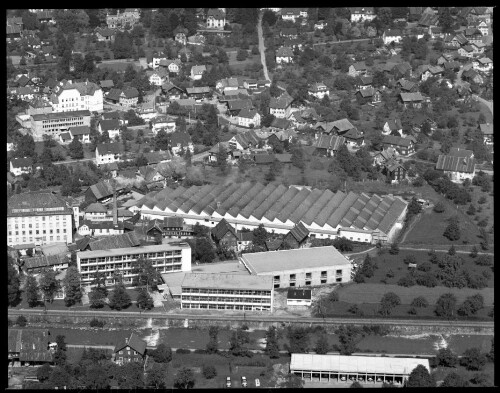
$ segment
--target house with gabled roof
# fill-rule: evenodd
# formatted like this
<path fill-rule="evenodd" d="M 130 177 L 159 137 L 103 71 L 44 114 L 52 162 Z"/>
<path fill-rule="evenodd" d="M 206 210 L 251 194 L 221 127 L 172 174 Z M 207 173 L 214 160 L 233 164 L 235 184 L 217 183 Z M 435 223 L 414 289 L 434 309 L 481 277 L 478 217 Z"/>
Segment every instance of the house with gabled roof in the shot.
<path fill-rule="evenodd" d="M 112 79 L 107 79 L 109 80 L 103 80 L 99 82 L 100 86 L 102 90 L 107 92 L 108 91 L 112 88 L 114 87 L 114 83 Z"/>
<path fill-rule="evenodd" d="M 122 365 L 126 363 L 133 362 L 144 362 L 146 355 L 146 349 L 147 343 L 143 340 L 136 334 L 132 333 L 129 338 L 126 338 L 115 345 L 114 351 L 113 351 L 115 355 L 114 360 L 116 364 Z"/>
<path fill-rule="evenodd" d="M 86 201 L 91 202 L 100 202 L 104 203 L 107 200 L 113 196 L 113 188 L 108 181 L 101 181 L 87 188 L 84 193 Z M 122 193 L 125 190 L 123 186 L 116 184 L 116 191 L 118 195 Z"/>
<path fill-rule="evenodd" d="M 76 138 L 82 143 L 90 143 L 90 127 L 88 126 L 73 126 L 75 127 L 70 127 L 69 132 L 70 135 L 72 140 Z"/>
<path fill-rule="evenodd" d="M 176 100 L 181 99 L 184 95 L 185 97 L 185 91 L 181 88 L 180 88 L 169 82 L 166 82 L 161 85 L 161 88 L 162 94 L 169 98 L 169 100 Z"/>
<path fill-rule="evenodd" d="M 203 74 L 206 70 L 206 66 L 204 65 L 198 66 L 200 65 L 193 65 L 191 69 L 190 76 L 192 80 L 199 80 L 201 79 Z"/>
<path fill-rule="evenodd" d="M 323 99 L 325 95 L 328 97 L 330 93 L 328 88 L 325 84 L 321 82 L 314 83 L 309 87 L 308 91 L 308 94 L 313 96 L 317 98 L 318 99 Z"/>
<path fill-rule="evenodd" d="M 479 124 L 479 128 L 483 135 L 484 143 L 487 145 L 493 145 L 493 123 L 481 123 L 483 124 Z"/>
<path fill-rule="evenodd" d="M 121 157 L 123 152 L 122 149 L 123 144 L 114 142 L 116 143 L 108 143 L 98 144 L 96 148 L 96 163 L 99 167 L 99 165 L 122 161 Z"/>
<path fill-rule="evenodd" d="M 211 235 L 214 240 L 217 244 L 226 246 L 228 248 L 237 248 L 238 242 L 238 237 L 237 233 L 235 229 L 232 225 L 228 223 L 228 221 L 223 218 L 211 231 Z M 220 204 L 219 202 L 217 208 L 219 208 Z"/>
<path fill-rule="evenodd" d="M 458 49 L 458 53 L 462 56 L 469 58 L 472 58 L 474 55 L 474 48 L 472 45 L 468 44 L 467 44 Z"/>
<path fill-rule="evenodd" d="M 353 64 L 349 66 L 349 69 L 348 74 L 353 77 L 359 76 L 368 74 L 367 73 L 367 67 L 364 61 L 360 61 Z"/>
<path fill-rule="evenodd" d="M 172 118 L 168 116 L 162 115 L 163 116 L 158 116 L 154 118 L 151 121 L 152 131 L 155 136 L 157 132 L 162 129 L 166 132 L 169 133 L 174 132 L 176 128 L 175 120 Z"/>
<path fill-rule="evenodd" d="M 40 365 L 46 363 L 52 364 L 54 360 L 53 358 L 54 354 L 49 346 L 50 342 L 50 333 L 48 329 L 8 328 L 8 334 L 7 346 L 8 348 L 8 362 L 20 362 L 20 365 Z"/>
<path fill-rule="evenodd" d="M 403 127 L 402 126 L 401 120 L 398 118 L 394 118 L 396 119 L 390 119 L 385 122 L 383 127 L 382 134 L 384 135 L 388 135 L 394 132 L 397 132 L 402 136 Z"/>
<path fill-rule="evenodd" d="M 356 22 L 360 22 L 369 21 L 373 20 L 376 16 L 375 12 L 373 7 L 351 7 L 350 9 L 351 13 L 351 17 L 350 19 L 351 23 Z"/>
<path fill-rule="evenodd" d="M 324 156 L 331 157 L 339 150 L 341 146 L 345 144 L 345 138 L 341 136 L 333 135 L 328 135 L 320 134 L 314 143 L 315 151 L 320 155 Z"/>
<path fill-rule="evenodd" d="M 386 176 L 387 181 L 391 183 L 398 183 L 407 178 L 407 171 L 405 167 L 393 157 L 383 162 L 380 166 L 380 170 L 382 174 Z"/>
<path fill-rule="evenodd" d="M 362 132 L 361 132 L 355 128 L 348 130 L 347 132 L 342 135 L 345 139 L 345 144 L 349 147 L 355 149 L 359 148 L 365 144 L 364 140 L 364 136 Z"/>
<path fill-rule="evenodd" d="M 402 38 L 402 34 L 401 30 L 397 29 L 388 29 L 383 32 L 382 37 L 384 44 L 384 45 L 388 45 L 392 43 L 393 42 L 398 44 L 401 42 Z"/>
<path fill-rule="evenodd" d="M 298 38 L 298 32 L 296 27 L 285 28 L 285 27 L 280 30 L 280 36 L 285 38 L 296 39 Z"/>
<path fill-rule="evenodd" d="M 424 101 L 424 98 L 419 91 L 415 93 L 400 93 L 400 99 L 403 104 L 405 108 L 410 107 L 417 108 L 421 108 Z"/>
<path fill-rule="evenodd" d="M 358 82 L 356 86 L 357 89 L 367 89 L 372 87 L 373 79 L 374 78 L 370 75 L 365 75 L 367 76 L 361 76 L 357 78 L 358 80 Z"/>
<path fill-rule="evenodd" d="M 293 55 L 293 50 L 289 47 L 283 46 L 278 49 L 276 53 L 276 63 L 278 64 L 287 63 L 292 63 L 293 61 L 294 53 Z"/>
<path fill-rule="evenodd" d="M 259 113 L 254 109 L 243 108 L 237 115 L 238 125 L 242 127 L 254 128 L 260 128 L 261 121 L 261 117 Z"/>
<path fill-rule="evenodd" d="M 270 125 L 270 131 L 275 133 L 276 132 L 288 130 L 291 127 L 292 123 L 289 119 L 277 118 L 275 118 Z"/>
<path fill-rule="evenodd" d="M 96 29 L 94 30 L 97 40 L 101 42 L 114 42 L 115 37 L 116 33 L 116 30 L 108 28 L 104 28 L 96 27 Z"/>
<path fill-rule="evenodd" d="M 154 85 L 155 86 L 161 86 L 163 83 L 168 82 L 169 78 L 169 74 L 168 70 L 166 70 L 160 67 L 155 71 L 146 71 L 146 74 L 149 80 L 150 84 Z"/>
<path fill-rule="evenodd" d="M 436 66 L 428 65 L 426 70 L 421 74 L 421 80 L 424 81 L 428 79 L 430 77 L 440 77 L 444 74 L 444 69 L 439 66 Z"/>
<path fill-rule="evenodd" d="M 438 160 L 436 164 L 436 170 L 440 170 L 450 177 L 450 181 L 457 183 L 462 183 L 466 179 L 472 180 L 475 174 L 475 159 L 472 157 L 461 156 L 439 155 Z"/>
<path fill-rule="evenodd" d="M 214 29 L 223 30 L 225 26 L 226 22 L 226 16 L 224 11 L 219 8 L 212 8 L 208 10 L 207 15 L 206 24 L 207 28 Z"/>
<path fill-rule="evenodd" d="M 418 25 L 424 27 L 429 28 L 427 27 L 437 26 L 437 25 L 439 21 L 439 17 L 437 14 L 428 12 L 430 13 L 423 12 L 422 16 L 418 22 Z"/>
<path fill-rule="evenodd" d="M 10 172 L 15 176 L 20 176 L 23 174 L 27 174 L 32 172 L 33 168 L 33 160 L 29 157 L 25 157 L 21 158 L 14 158 L 10 160 Z"/>
<path fill-rule="evenodd" d="M 381 143 L 384 149 L 391 147 L 395 149 L 398 154 L 402 155 L 407 156 L 415 152 L 414 147 L 414 143 L 412 138 L 406 138 L 400 137 L 393 135 L 387 135 L 383 138 Z"/>
<path fill-rule="evenodd" d="M 119 97 L 119 103 L 120 105 L 128 107 L 137 105 L 139 96 L 139 91 L 134 87 L 128 87 L 121 91 L 121 93 Z"/>
<path fill-rule="evenodd" d="M 167 72 L 167 76 L 171 73 L 176 75 L 179 74 L 182 64 L 180 60 L 178 59 L 161 59 L 159 63 L 159 68 Z"/>
<path fill-rule="evenodd" d="M 171 150 L 173 155 L 179 156 L 181 151 L 186 151 L 189 149 L 192 154 L 194 153 L 194 146 L 190 136 L 187 132 L 175 131 L 175 132 L 168 134 L 168 138 L 169 146 Z"/>
<path fill-rule="evenodd" d="M 291 114 L 291 105 L 294 99 L 285 91 L 279 98 L 271 97 L 269 107 L 270 114 L 272 114 L 278 118 L 283 118 L 287 119 Z"/>
<path fill-rule="evenodd" d="M 243 133 L 239 133 L 231 138 L 228 142 L 229 148 L 233 150 L 246 151 L 252 148 L 256 148 L 261 140 L 257 135 L 254 130 L 251 130 Z"/>
<path fill-rule="evenodd" d="M 355 95 L 358 101 L 359 102 L 363 104 L 366 103 L 377 104 L 381 102 L 382 95 L 380 91 L 380 90 L 371 87 L 369 88 L 361 89 L 356 92 Z"/>
<path fill-rule="evenodd" d="M 120 121 L 117 119 L 110 119 L 108 120 L 99 120 L 98 129 L 98 130 L 101 135 L 104 132 L 108 132 L 109 138 L 112 140 L 118 136 L 120 136 L 121 131 L 120 126 Z"/>
<path fill-rule="evenodd" d="M 310 231 L 304 226 L 303 222 L 299 222 L 285 235 L 283 239 L 283 243 L 287 243 L 291 249 L 303 248 L 307 242 Z"/>
<path fill-rule="evenodd" d="M 483 84 L 484 80 L 482 76 L 475 70 L 472 68 L 462 72 L 462 79 L 464 80 L 473 82 L 477 84 Z"/>
<path fill-rule="evenodd" d="M 398 80 L 396 84 L 403 92 L 416 92 L 417 88 L 417 84 L 414 82 L 402 78 Z"/>
<path fill-rule="evenodd" d="M 463 33 L 465 37 L 468 41 L 468 43 L 472 44 L 472 43 L 476 44 L 477 43 L 482 43 L 483 34 L 475 27 L 471 27 L 473 28 L 466 28 Z"/>

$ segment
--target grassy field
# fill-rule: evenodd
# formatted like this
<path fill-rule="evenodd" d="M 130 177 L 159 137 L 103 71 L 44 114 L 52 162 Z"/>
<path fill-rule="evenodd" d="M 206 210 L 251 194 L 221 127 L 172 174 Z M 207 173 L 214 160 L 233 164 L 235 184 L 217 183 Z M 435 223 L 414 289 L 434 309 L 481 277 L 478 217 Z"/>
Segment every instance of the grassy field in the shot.
<path fill-rule="evenodd" d="M 360 284 L 352 284 L 341 287 L 338 291 L 340 301 L 359 304 L 360 303 L 378 303 L 384 294 L 388 292 L 394 292 L 399 296 L 403 305 L 409 305 L 415 297 L 424 296 L 432 306 L 443 293 L 452 293 L 456 296 L 458 303 L 462 302 L 469 296 L 479 293 L 483 295 L 485 305 L 489 306 L 493 305 L 494 299 L 494 288 L 485 288 L 481 290 L 466 288 L 449 288 L 441 286 L 430 288 L 422 286 L 404 287 L 396 285 L 386 284 L 377 284 L 364 283 Z"/>
<path fill-rule="evenodd" d="M 111 71 L 124 72 L 129 64 L 131 64 L 138 71 L 142 69 L 140 66 L 138 61 L 126 60 L 118 60 L 114 61 L 108 61 L 97 64 L 97 67 L 101 69 L 105 68 L 111 70 Z"/>

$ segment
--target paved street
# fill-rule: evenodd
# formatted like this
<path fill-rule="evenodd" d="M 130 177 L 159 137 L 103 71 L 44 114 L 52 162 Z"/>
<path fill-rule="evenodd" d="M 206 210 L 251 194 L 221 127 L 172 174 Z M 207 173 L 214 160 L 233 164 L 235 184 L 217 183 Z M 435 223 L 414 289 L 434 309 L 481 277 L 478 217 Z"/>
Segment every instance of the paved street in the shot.
<path fill-rule="evenodd" d="M 263 66 L 263 70 L 264 74 L 266 80 L 271 80 L 268 73 L 265 56 L 265 50 L 263 34 L 262 25 L 262 18 L 263 14 L 262 11 L 259 15 L 258 23 L 257 28 L 259 43 L 259 49 L 261 58 L 261 62 Z"/>

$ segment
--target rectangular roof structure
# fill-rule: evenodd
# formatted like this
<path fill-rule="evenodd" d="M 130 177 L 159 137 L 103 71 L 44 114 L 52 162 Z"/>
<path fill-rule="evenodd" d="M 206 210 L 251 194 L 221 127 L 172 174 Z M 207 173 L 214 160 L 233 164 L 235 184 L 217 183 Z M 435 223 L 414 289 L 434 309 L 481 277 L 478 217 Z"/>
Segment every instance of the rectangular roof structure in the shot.
<path fill-rule="evenodd" d="M 463 157 L 452 156 L 446 155 L 439 155 L 438 160 L 436 164 L 436 169 L 438 170 L 458 172 L 466 173 L 470 173 L 474 172 L 475 162 L 475 158 Z"/>
<path fill-rule="evenodd" d="M 407 358 L 400 358 L 365 356 L 324 355 L 310 354 L 300 354 L 292 353 L 291 358 L 290 369 L 292 372 L 296 370 L 331 371 L 348 373 L 349 372 L 408 375 L 419 365 L 422 365 L 430 371 L 429 359 Z"/>
<path fill-rule="evenodd" d="M 202 288 L 225 289 L 241 289 L 264 290 L 272 290 L 273 286 L 272 277 L 266 278 L 248 275 L 213 273 L 186 273 L 181 287 Z"/>
<path fill-rule="evenodd" d="M 318 247 L 255 253 L 251 253 L 243 254 L 241 259 L 250 272 L 257 275 L 281 271 L 286 271 L 299 269 L 316 268 L 320 268 L 328 266 L 350 266 L 350 262 L 336 249 L 332 246 Z"/>
<path fill-rule="evenodd" d="M 127 254 L 136 254 L 152 252 L 157 252 L 173 250 L 177 250 L 181 248 L 190 248 L 189 243 L 179 242 L 166 243 L 158 245 L 154 245 L 133 247 L 126 247 L 122 248 L 108 249 L 89 251 L 77 252 L 77 256 L 81 258 L 91 258 L 111 256 L 117 256 Z"/>
<path fill-rule="evenodd" d="M 43 114 L 38 114 L 32 115 L 33 119 L 33 120 L 37 121 L 46 120 L 59 119 L 75 117 L 91 116 L 90 111 L 88 110 L 80 110 L 78 111 L 56 112 L 47 113 Z"/>
<path fill-rule="evenodd" d="M 15 353 L 19 353 L 19 361 L 42 361 L 51 362 L 53 357 L 51 352 L 48 348 L 49 338 L 49 333 L 48 329 L 21 329 L 8 329 L 8 352 Z"/>

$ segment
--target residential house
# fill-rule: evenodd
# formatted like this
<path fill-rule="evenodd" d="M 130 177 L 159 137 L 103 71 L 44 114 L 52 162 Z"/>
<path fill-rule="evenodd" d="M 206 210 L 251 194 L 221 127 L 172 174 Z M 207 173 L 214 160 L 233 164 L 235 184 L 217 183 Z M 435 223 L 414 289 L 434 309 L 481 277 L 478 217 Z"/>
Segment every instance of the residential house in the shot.
<path fill-rule="evenodd" d="M 458 49 L 458 53 L 462 56 L 464 57 L 471 58 L 474 56 L 474 49 L 472 45 L 464 45 L 464 46 Z"/>
<path fill-rule="evenodd" d="M 327 26 L 327 22 L 326 22 L 323 20 L 318 20 L 314 25 L 314 29 L 317 30 L 322 30 Z"/>
<path fill-rule="evenodd" d="M 14 143 L 13 139 L 9 136 L 7 136 L 7 151 L 13 151 L 14 149 Z"/>
<path fill-rule="evenodd" d="M 287 119 L 291 114 L 291 105 L 294 99 L 285 91 L 281 96 L 277 98 L 273 97 L 270 99 L 269 110 L 271 114 L 278 118 L 283 118 Z"/>
<path fill-rule="evenodd" d="M 312 289 L 302 289 L 304 288 L 297 289 L 293 288 L 289 288 L 287 293 L 287 297 L 286 304 L 288 306 L 296 307 L 301 306 L 312 306 Z"/>
<path fill-rule="evenodd" d="M 91 203 L 96 202 L 105 203 L 112 199 L 114 193 L 112 185 L 107 181 L 101 181 L 87 188 L 84 193 L 85 197 L 85 201 Z M 124 194 L 122 193 L 127 190 L 122 186 L 117 183 L 115 187 L 117 195 Z M 110 166 L 112 164 L 108 164 L 105 168 Z"/>
<path fill-rule="evenodd" d="M 176 100 L 180 99 L 185 95 L 185 91 L 169 82 L 168 82 L 161 84 L 161 88 L 162 94 L 163 94 L 170 100 Z"/>
<path fill-rule="evenodd" d="M 479 125 L 480 130 L 483 134 L 484 142 L 487 145 L 493 145 L 493 124 L 491 123 L 484 123 Z"/>
<path fill-rule="evenodd" d="M 254 109 L 251 109 L 243 108 L 239 113 L 237 117 L 239 127 L 240 126 L 250 128 L 260 128 L 261 121 L 261 117 L 259 113 Z"/>
<path fill-rule="evenodd" d="M 101 42 L 114 42 L 116 32 L 114 29 L 104 28 L 97 27 L 94 31 L 96 36 L 97 40 Z"/>
<path fill-rule="evenodd" d="M 130 107 L 132 106 L 136 106 L 138 102 L 139 95 L 139 91 L 134 87 L 129 87 L 124 89 L 121 93 L 119 97 L 119 104 L 122 106 Z"/>
<path fill-rule="evenodd" d="M 424 70 L 421 75 L 421 80 L 424 81 L 428 79 L 430 77 L 440 77 L 444 74 L 444 69 L 439 66 L 435 66 L 427 65 L 428 66 L 424 66 Z"/>
<path fill-rule="evenodd" d="M 276 63 L 278 64 L 287 63 L 292 63 L 293 61 L 293 57 L 294 55 L 292 49 L 289 47 L 281 47 L 277 50 L 276 55 Z"/>
<path fill-rule="evenodd" d="M 424 98 L 419 91 L 415 93 L 400 93 L 400 98 L 405 108 L 410 107 L 417 108 L 421 108 L 424 101 Z"/>
<path fill-rule="evenodd" d="M 214 163 L 218 161 L 218 155 L 220 151 L 221 150 L 225 150 L 227 154 L 226 159 L 226 161 L 230 158 L 231 154 L 228 143 L 226 142 L 218 142 L 217 144 L 212 147 L 209 151 L 208 160 L 208 162 Z"/>
<path fill-rule="evenodd" d="M 397 153 L 395 149 L 391 147 L 387 147 L 389 148 L 384 149 L 381 151 L 376 153 L 373 158 L 373 165 L 377 167 L 378 168 L 380 168 L 382 164 L 389 160 L 394 158 L 395 160 L 397 157 Z"/>
<path fill-rule="evenodd" d="M 174 41 L 180 43 L 180 44 L 185 46 L 187 42 L 187 39 L 188 29 L 185 28 L 180 25 L 176 27 L 173 32 L 174 36 Z"/>
<path fill-rule="evenodd" d="M 392 74 L 393 74 L 395 79 L 398 79 L 404 77 L 411 77 L 412 75 L 412 69 L 411 65 L 407 62 L 401 62 L 403 63 L 398 63 L 394 65 L 391 70 Z"/>
<path fill-rule="evenodd" d="M 225 12 L 222 10 L 218 8 L 213 8 L 208 10 L 207 15 L 206 24 L 207 28 L 212 29 L 224 30 L 226 22 Z"/>
<path fill-rule="evenodd" d="M 450 180 L 456 183 L 462 183 L 466 179 L 472 180 L 475 174 L 475 160 L 473 157 L 449 155 L 439 155 L 438 160 L 436 164 L 436 170 L 440 170 L 450 177 Z"/>
<path fill-rule="evenodd" d="M 274 118 L 270 126 L 270 131 L 274 133 L 276 132 L 285 131 L 293 124 L 290 120 L 281 118 Z"/>
<path fill-rule="evenodd" d="M 159 64 L 161 60 L 166 60 L 166 56 L 167 55 L 162 52 L 159 53 L 155 52 L 151 52 L 146 55 L 146 61 L 149 69 L 150 68 L 151 68 L 155 70 L 159 67 Z"/>
<path fill-rule="evenodd" d="M 11 25 L 7 24 L 6 27 L 6 33 L 7 41 L 9 42 L 14 41 L 18 41 L 21 39 L 21 35 L 22 29 L 19 25 Z"/>
<path fill-rule="evenodd" d="M 377 89 L 370 87 L 371 88 L 362 89 L 358 90 L 355 94 L 356 97 L 358 101 L 359 102 L 363 104 L 367 103 L 376 104 L 380 103 L 381 101 L 381 96 L 382 98 L 381 92 Z"/>
<path fill-rule="evenodd" d="M 375 12 L 373 7 L 352 7 L 350 8 L 351 12 L 351 17 L 350 19 L 351 23 L 358 22 L 370 21 L 374 19 L 376 16 Z"/>
<path fill-rule="evenodd" d="M 245 79 L 243 85 L 244 88 L 248 90 L 249 89 L 253 90 L 258 88 L 257 81 L 256 79 Z"/>
<path fill-rule="evenodd" d="M 364 61 L 360 61 L 362 62 L 357 62 L 351 65 L 350 65 L 349 69 L 348 74 L 353 77 L 359 76 L 368 74 L 367 73 L 367 67 Z"/>
<path fill-rule="evenodd" d="M 395 158 L 391 158 L 387 160 L 380 165 L 381 174 L 385 175 L 388 182 L 394 183 L 398 183 L 407 178 L 407 171 L 405 167 L 399 162 Z"/>
<path fill-rule="evenodd" d="M 59 142 L 64 145 L 68 145 L 72 140 L 72 138 L 69 132 L 62 132 L 59 136 Z"/>
<path fill-rule="evenodd" d="M 357 88 L 360 89 L 367 89 L 372 87 L 373 79 L 373 77 L 371 76 L 361 76 L 360 78 L 359 76 L 359 81 L 357 84 Z"/>
<path fill-rule="evenodd" d="M 450 61 L 443 63 L 442 66 L 445 70 L 452 70 L 453 72 L 457 72 L 460 70 L 461 64 L 457 61 Z"/>
<path fill-rule="evenodd" d="M 281 11 L 281 16 L 283 20 L 287 21 L 291 21 L 295 23 L 297 19 L 298 19 L 305 14 L 301 14 L 301 9 L 297 8 L 283 8 Z M 306 12 L 306 16 L 307 18 L 307 14 Z"/>
<path fill-rule="evenodd" d="M 120 10 L 117 10 L 117 14 L 113 15 L 107 14 L 106 17 L 106 23 L 108 28 L 115 29 L 123 29 L 127 27 L 131 28 L 139 21 L 140 17 L 140 9 L 133 9 L 127 8 L 124 12 L 120 13 Z"/>
<path fill-rule="evenodd" d="M 166 82 L 168 82 L 169 78 L 168 72 L 160 68 L 156 71 L 147 71 L 146 74 L 148 77 L 150 84 L 156 86 L 160 86 Z"/>
<path fill-rule="evenodd" d="M 88 126 L 73 126 L 75 127 L 70 127 L 69 132 L 70 136 L 71 134 L 71 139 L 75 139 L 76 138 L 82 143 L 87 144 L 85 143 L 90 143 L 90 127 Z"/>
<path fill-rule="evenodd" d="M 152 131 L 155 136 L 159 130 L 163 129 L 165 132 L 170 133 L 174 132 L 176 128 L 175 120 L 171 118 L 168 116 L 157 116 L 151 120 Z"/>
<path fill-rule="evenodd" d="M 393 135 L 386 135 L 382 140 L 382 145 L 384 149 L 391 147 L 395 149 L 398 154 L 401 155 L 407 156 L 415 152 L 414 147 L 414 143 L 412 138 L 406 138 L 400 137 Z"/>
<path fill-rule="evenodd" d="M 475 28 L 466 28 L 463 33 L 463 34 L 467 39 L 469 44 L 482 44 L 483 42 L 483 35 L 479 29 Z"/>
<path fill-rule="evenodd" d="M 421 26 L 426 28 L 434 26 L 438 25 L 439 17 L 437 14 L 433 13 L 428 13 L 424 12 L 421 18 L 418 22 L 418 26 Z"/>
<path fill-rule="evenodd" d="M 160 151 L 154 151 L 147 153 L 144 154 L 145 159 L 146 158 L 148 165 L 155 165 L 155 164 L 168 162 L 172 160 L 172 156 L 170 152 L 168 151 L 158 150 Z"/>
<path fill-rule="evenodd" d="M 280 36 L 285 38 L 296 39 L 298 38 L 298 33 L 297 28 L 293 27 L 289 27 L 291 28 L 282 28 L 280 31 Z"/>
<path fill-rule="evenodd" d="M 115 347 L 113 351 L 115 355 L 114 360 L 116 364 L 122 365 L 126 363 L 135 362 L 143 362 L 146 356 L 146 349 L 147 343 L 134 333 L 132 333 L 129 338 L 125 338 L 124 340 L 119 342 Z"/>
<path fill-rule="evenodd" d="M 414 82 L 402 78 L 398 80 L 396 84 L 403 92 L 410 93 L 414 93 L 417 91 L 418 85 Z"/>
<path fill-rule="evenodd" d="M 479 43 L 471 43 L 472 49 L 473 47 L 473 52 L 474 56 L 485 53 L 484 52 L 485 44 L 481 42 L 477 42 Z"/>
<path fill-rule="evenodd" d="M 159 63 L 159 68 L 164 70 L 167 72 L 167 76 L 171 74 L 175 75 L 179 74 L 181 68 L 182 62 L 178 59 L 161 59 Z"/>
<path fill-rule="evenodd" d="M 191 153 L 194 153 L 194 147 L 190 135 L 186 132 L 175 131 L 175 132 L 168 134 L 168 141 L 173 155 L 180 156 L 180 152 L 189 149 Z"/>
<path fill-rule="evenodd" d="M 402 130 L 403 132 L 401 120 L 398 118 L 394 119 L 391 119 L 386 121 L 383 127 L 382 135 L 387 135 L 395 133 L 393 132 L 398 132 L 401 137 L 402 135 Z"/>
<path fill-rule="evenodd" d="M 104 80 L 100 81 L 100 86 L 104 93 L 105 92 L 109 92 L 111 88 L 115 87 L 114 86 L 114 84 L 113 80 L 109 79 L 108 80 Z"/>
<path fill-rule="evenodd" d="M 345 138 L 341 136 L 333 135 L 328 135 L 320 134 L 318 138 L 314 143 L 315 150 L 318 154 L 323 156 L 332 157 L 338 150 L 341 146 L 345 144 Z"/>
<path fill-rule="evenodd" d="M 195 35 L 188 37 L 188 42 L 187 42 L 189 45 L 204 46 L 206 42 L 206 37 L 203 35 L 199 33 L 195 34 Z M 182 50 L 178 52 L 181 53 Z"/>
<path fill-rule="evenodd" d="M 228 142 L 229 148 L 233 150 L 247 151 L 251 148 L 256 148 L 261 140 L 256 134 L 254 130 L 251 130 L 244 133 L 239 133 L 231 138 Z"/>
<path fill-rule="evenodd" d="M 437 39 L 441 39 L 444 38 L 445 34 L 443 32 L 441 27 L 437 26 L 433 26 L 428 28 L 428 33 L 433 40 Z"/>
<path fill-rule="evenodd" d="M 234 77 L 230 77 L 232 78 L 225 78 L 218 81 L 217 80 L 216 87 L 217 91 L 221 93 L 225 93 L 227 91 L 233 91 L 238 90 L 239 86 L 240 87 L 238 79 Z"/>
<path fill-rule="evenodd" d="M 194 65 L 196 66 L 192 66 L 190 76 L 192 80 L 199 80 L 201 79 L 203 74 L 206 70 L 206 66 L 204 65 L 200 65 L 202 66 Z"/>
<path fill-rule="evenodd" d="M 397 29 L 388 29 L 383 32 L 382 37 L 384 44 L 384 45 L 388 45 L 392 43 L 393 42 L 399 44 L 402 40 L 402 34 L 401 30 Z"/>
<path fill-rule="evenodd" d="M 186 88 L 186 91 L 188 98 L 194 99 L 197 101 L 199 101 L 205 98 L 211 98 L 212 94 L 212 90 L 207 86 L 202 86 L 200 87 L 190 87 Z"/>
<path fill-rule="evenodd" d="M 312 84 L 308 90 L 308 94 L 313 96 L 317 98 L 318 99 L 323 99 L 325 95 L 329 96 L 330 93 L 328 88 L 325 84 L 321 82 L 322 83 L 316 83 Z"/>
<path fill-rule="evenodd" d="M 286 38 L 283 42 L 283 46 L 291 48 L 293 50 L 297 49 L 301 51 L 302 51 L 303 47 L 303 44 L 301 39 L 297 38 Z"/>
<path fill-rule="evenodd" d="M 123 144 L 119 143 L 104 143 L 97 145 L 95 155 L 96 153 L 96 163 L 98 166 L 104 164 L 112 163 L 121 161 L 122 149 Z"/>
<path fill-rule="evenodd" d="M 474 27 L 478 29 L 483 36 L 488 36 L 489 34 L 489 23 L 485 22 L 487 21 L 483 19 L 478 21 L 477 21 Z"/>
<path fill-rule="evenodd" d="M 238 245 L 239 238 L 234 227 L 230 224 L 223 218 L 211 231 L 211 235 L 215 242 L 219 245 L 224 246 L 230 249 L 236 249 Z M 217 210 L 220 206 L 220 203 L 217 204 Z"/>
<path fill-rule="evenodd" d="M 364 145 L 365 144 L 364 140 L 364 136 L 362 132 L 361 132 L 355 128 L 348 130 L 347 132 L 342 135 L 345 139 L 345 143 L 347 147 L 352 149 L 356 149 Z"/>
<path fill-rule="evenodd" d="M 253 109 L 253 104 L 251 100 L 252 99 L 236 99 L 232 100 L 227 100 L 228 113 L 231 117 L 236 116 L 240 113 L 241 110 L 245 108 L 248 109 Z"/>
<path fill-rule="evenodd" d="M 299 129 L 303 128 L 308 125 L 311 125 L 316 123 L 321 119 L 314 108 L 306 108 L 306 109 L 295 111 L 291 114 L 290 119 L 293 125 Z"/>
<path fill-rule="evenodd" d="M 282 244 L 287 243 L 290 249 L 295 249 L 302 248 L 305 246 L 309 236 L 309 231 L 301 221 L 284 236 Z"/>
<path fill-rule="evenodd" d="M 184 47 L 178 51 L 178 60 L 179 58 L 182 62 L 182 56 L 184 55 L 186 59 L 186 61 L 189 61 L 190 57 L 191 59 L 192 52 L 188 47 Z"/>
<path fill-rule="evenodd" d="M 462 73 L 462 79 L 468 81 L 473 82 L 480 85 L 484 83 L 484 79 L 483 78 L 477 71 L 473 69 L 470 69 L 463 72 Z"/>
<path fill-rule="evenodd" d="M 48 329 L 36 329 L 24 328 L 18 329 L 8 328 L 8 335 L 7 345 L 8 349 L 8 361 L 9 365 L 13 365 L 28 366 L 40 365 L 46 363 L 53 364 L 54 360 L 54 352 L 50 347 L 50 333 Z"/>
<path fill-rule="evenodd" d="M 104 132 L 108 132 L 109 137 L 112 141 L 113 140 L 118 136 L 121 134 L 120 123 L 118 119 L 111 119 L 107 120 L 100 120 L 98 126 L 98 130 L 101 135 Z"/>
<path fill-rule="evenodd" d="M 11 159 L 10 164 L 10 172 L 15 176 L 20 176 L 23 174 L 28 174 L 32 172 L 33 168 L 33 160 L 29 157 L 24 157 L 22 158 L 15 158 Z"/>

